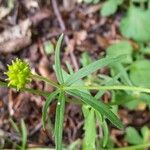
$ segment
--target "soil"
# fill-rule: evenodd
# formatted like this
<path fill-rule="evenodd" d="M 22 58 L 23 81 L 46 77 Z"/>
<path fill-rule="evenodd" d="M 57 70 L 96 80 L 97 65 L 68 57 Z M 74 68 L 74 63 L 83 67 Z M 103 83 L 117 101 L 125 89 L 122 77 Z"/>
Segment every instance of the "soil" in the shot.
<path fill-rule="evenodd" d="M 45 51 L 45 46 L 48 41 L 55 45 L 58 38 L 61 33 L 65 34 L 61 52 L 61 59 L 63 67 L 65 68 L 65 62 L 68 61 L 76 72 L 81 66 L 80 60 L 82 52 L 88 52 L 92 59 L 95 60 L 105 55 L 105 49 L 111 44 L 123 39 L 118 28 L 120 19 L 124 13 L 124 10 L 120 10 L 112 17 L 101 17 L 100 13 L 101 3 L 93 5 L 82 3 L 78 3 L 74 0 L 66 1 L 68 0 L 16 0 L 13 7 L 0 21 L 0 80 L 4 81 L 6 77 L 3 73 L 7 70 L 7 64 L 10 64 L 13 59 L 18 58 L 26 60 L 30 65 L 32 70 L 45 77 L 50 78 L 56 81 L 56 78 L 53 70 L 54 56 L 53 50 L 49 55 Z M 55 116 L 56 102 L 53 102 L 50 107 L 49 114 L 52 126 L 47 126 L 45 130 L 42 128 L 41 119 L 42 106 L 43 106 L 45 99 L 44 97 L 31 94 L 25 92 L 21 93 L 9 88 L 0 88 L 0 136 L 5 134 L 6 139 L 4 148 L 8 148 L 12 149 L 15 145 L 15 143 L 20 143 L 21 139 L 12 126 L 10 119 L 14 120 L 19 127 L 21 119 L 24 119 L 28 132 L 28 139 L 27 143 L 28 147 L 55 147 L 53 134 L 50 129 L 54 124 Z M 65 111 L 64 131 L 63 136 L 63 142 L 68 145 L 78 139 L 82 139 L 84 134 L 83 126 L 84 120 L 80 105 L 69 103 L 68 102 Z M 124 108 L 120 108 L 119 113 L 121 119 L 126 126 L 132 125 L 138 129 L 144 125 L 150 125 L 150 114 L 147 109 L 130 111 Z M 124 132 L 117 129 L 110 125 L 111 136 L 114 140 L 117 147 L 127 146 L 127 142 L 123 140 Z M 51 92 L 54 91 L 42 82 L 36 81 L 32 81 L 30 87 Z M 0 0 L 0 9 L 4 8 L 8 8 L 6 1 Z M 104 100 L 108 101 L 109 97 L 108 92 L 104 96 Z M 110 70 L 104 69 L 100 72 L 108 74 Z M 1 144 L 4 141 L 0 139 Z M 132 40 L 131 42 L 136 45 Z"/>

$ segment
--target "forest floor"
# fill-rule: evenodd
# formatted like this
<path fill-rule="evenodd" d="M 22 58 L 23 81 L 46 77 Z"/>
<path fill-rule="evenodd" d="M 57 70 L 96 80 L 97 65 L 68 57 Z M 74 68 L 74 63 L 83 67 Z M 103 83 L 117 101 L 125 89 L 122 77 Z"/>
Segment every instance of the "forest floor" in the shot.
<path fill-rule="evenodd" d="M 64 68 L 67 60 L 76 72 L 81 66 L 81 58 L 83 53 L 87 52 L 92 59 L 95 60 L 106 55 L 105 51 L 108 46 L 125 38 L 120 33 L 118 29 L 119 23 L 124 11 L 120 10 L 112 17 L 101 17 L 100 13 L 101 3 L 93 5 L 89 5 L 84 3 L 78 3 L 74 0 L 57 0 L 57 2 L 54 0 L 50 1 L 46 0 L 24 0 L 12 2 L 11 7 L 4 7 L 7 5 L 6 1 L 0 0 L 0 13 L 0 26 L 0 80 L 4 81 L 6 77 L 4 73 L 7 69 L 7 64 L 9 64 L 16 58 L 20 58 L 26 60 L 30 65 L 32 71 L 51 79 L 56 80 L 56 78 L 53 70 L 54 56 L 54 46 L 60 34 L 64 33 L 65 37 L 63 43 L 61 51 L 61 61 Z M 16 90 L 8 88 L 0 88 L 0 137 L 1 135 L 0 142 L 3 148 L 14 148 L 16 144 L 21 142 L 21 137 L 16 132 L 12 124 L 12 119 L 19 127 L 21 119 L 24 119 L 28 132 L 27 147 L 54 147 L 54 136 L 48 126 L 44 131 L 41 122 L 41 117 L 42 107 L 45 101 L 44 97 L 24 92 L 17 92 Z M 84 126 L 84 118 L 80 106 L 75 104 L 68 103 L 65 110 L 64 132 L 63 137 L 63 142 L 68 145 L 79 139 L 82 140 L 84 133 L 83 124 Z M 119 110 L 119 115 L 125 126 L 132 126 L 138 129 L 145 125 L 150 126 L 150 113 L 148 109 L 141 107 L 134 110 L 129 110 L 121 106 Z M 124 131 L 115 128 L 110 125 L 110 130 L 111 136 L 115 143 L 116 147 L 122 147 L 128 145 L 127 141 L 124 140 Z M 33 81 L 29 86 L 35 89 L 40 89 L 45 91 L 52 92 L 54 88 L 51 88 L 42 82 L 37 81 Z M 53 127 L 54 124 L 56 106 L 56 102 L 53 102 L 50 107 L 49 116 Z M 105 102 L 109 101 L 111 95 L 107 92 L 102 96 Z M 110 73 L 108 67 L 100 70 L 101 73 L 106 75 Z M 137 45 L 135 42 L 130 40 L 130 41 L 135 48 Z"/>

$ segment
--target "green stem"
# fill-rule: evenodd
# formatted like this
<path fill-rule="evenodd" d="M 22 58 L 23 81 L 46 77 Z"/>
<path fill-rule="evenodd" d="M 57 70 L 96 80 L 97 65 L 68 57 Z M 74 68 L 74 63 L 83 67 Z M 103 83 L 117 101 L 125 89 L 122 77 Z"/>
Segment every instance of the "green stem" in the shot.
<path fill-rule="evenodd" d="M 0 81 L 0 86 L 4 87 L 8 87 L 7 83 L 6 83 L 2 81 Z"/>
<path fill-rule="evenodd" d="M 25 92 L 29 92 L 33 94 L 42 96 L 46 97 L 51 93 L 39 90 L 32 89 L 28 88 L 24 88 L 19 91 Z"/>
<path fill-rule="evenodd" d="M 20 91 L 25 92 L 29 92 L 36 95 L 44 96 L 48 96 L 50 94 L 47 92 L 43 92 L 45 91 L 38 90 L 27 88 L 24 88 L 20 89 Z M 6 82 L 0 81 L 0 87 L 4 87 L 8 88 L 8 84 Z M 11 88 L 15 88 L 16 89 L 14 86 L 10 86 Z"/>
<path fill-rule="evenodd" d="M 76 86 L 64 87 L 65 90 L 74 89 L 81 89 L 96 90 L 122 90 L 133 91 L 137 91 L 146 93 L 150 93 L 150 89 L 141 87 L 129 86 L 119 85 L 116 85 L 112 86 Z"/>
<path fill-rule="evenodd" d="M 32 74 L 31 76 L 32 78 L 40 80 L 46 82 L 48 84 L 57 88 L 61 88 L 60 87 L 58 84 L 53 81 L 42 76 L 36 74 Z"/>
<path fill-rule="evenodd" d="M 121 148 L 115 148 L 111 150 L 135 150 L 142 149 L 150 147 L 150 143 L 144 143 L 146 144 L 135 145 L 137 146 L 132 146 Z"/>

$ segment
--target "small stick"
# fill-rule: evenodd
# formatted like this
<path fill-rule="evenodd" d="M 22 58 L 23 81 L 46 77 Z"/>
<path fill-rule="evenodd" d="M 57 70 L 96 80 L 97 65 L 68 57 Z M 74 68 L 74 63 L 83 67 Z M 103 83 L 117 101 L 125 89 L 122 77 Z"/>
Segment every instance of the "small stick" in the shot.
<path fill-rule="evenodd" d="M 60 27 L 62 30 L 63 31 L 67 30 L 66 29 L 64 22 L 60 13 L 58 7 L 56 0 L 52 0 L 52 4 L 54 11 L 55 14 L 57 18 L 60 25 Z M 76 71 L 79 69 L 79 66 L 78 66 L 76 58 L 73 52 L 71 51 L 69 51 L 69 52 L 71 59 Z M 66 34 L 65 39 L 66 44 L 69 44 L 69 38 Z"/>

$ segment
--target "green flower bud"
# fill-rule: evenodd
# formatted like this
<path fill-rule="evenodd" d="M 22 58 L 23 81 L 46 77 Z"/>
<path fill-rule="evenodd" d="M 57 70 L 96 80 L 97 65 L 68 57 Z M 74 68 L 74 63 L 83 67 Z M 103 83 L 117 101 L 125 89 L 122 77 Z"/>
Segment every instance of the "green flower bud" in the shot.
<path fill-rule="evenodd" d="M 11 65 L 8 65 L 8 71 L 4 73 L 9 77 L 5 80 L 9 81 L 8 86 L 13 86 L 17 88 L 17 90 L 18 90 L 25 87 L 25 85 L 31 81 L 30 77 L 31 73 L 31 71 L 29 65 L 25 62 L 17 58 L 14 62 L 13 60 Z"/>

